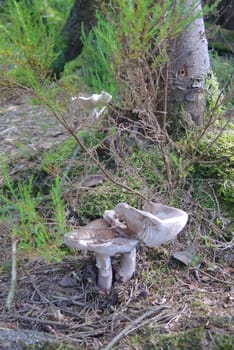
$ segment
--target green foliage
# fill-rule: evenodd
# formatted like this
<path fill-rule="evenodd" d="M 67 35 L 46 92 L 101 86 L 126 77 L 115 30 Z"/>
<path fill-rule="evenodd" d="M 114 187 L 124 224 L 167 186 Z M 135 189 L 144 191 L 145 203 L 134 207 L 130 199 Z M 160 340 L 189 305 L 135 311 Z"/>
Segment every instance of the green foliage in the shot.
<path fill-rule="evenodd" d="M 41 11 L 41 12 L 43 16 L 47 22 L 49 27 L 53 26 L 57 33 L 58 35 L 61 30 L 69 13 L 74 2 L 73 0 L 68 0 L 64 1 L 58 0 L 42 0 L 44 1 L 40 1 Z"/>
<path fill-rule="evenodd" d="M 58 145 L 53 147 L 45 153 L 41 165 L 41 169 L 51 174 L 58 175 L 59 173 L 61 176 L 66 166 L 68 161 L 71 159 L 74 152 L 78 146 L 74 138 L 70 137 Z M 89 129 L 89 131 L 85 130 L 80 130 L 77 134 L 89 148 L 91 148 L 99 144 L 103 139 L 105 135 L 102 131 Z M 82 172 L 83 166 L 81 159 L 80 166 L 76 165 L 75 173 L 78 175 Z M 83 155 L 83 151 L 81 148 L 78 153 Z"/>
<path fill-rule="evenodd" d="M 233 61 L 232 56 L 227 56 L 223 57 L 218 55 L 215 51 L 212 51 L 210 55 L 211 61 L 212 71 L 213 69 L 214 74 L 217 78 L 219 85 L 221 89 L 225 88 L 223 92 L 226 97 L 227 95 L 228 99 L 228 105 L 231 105 L 231 109 L 234 104 L 234 92 L 233 75 L 234 71 L 233 66 Z M 226 85 L 229 81 L 229 85 L 227 87 Z"/>
<path fill-rule="evenodd" d="M 203 327 L 197 327 L 197 323 L 200 322 L 196 320 L 196 326 L 186 329 L 185 331 L 173 332 L 170 334 L 165 334 L 159 335 L 154 327 L 144 327 L 144 329 L 136 334 L 127 338 L 127 343 L 130 347 L 142 349 L 147 349 L 151 350 L 155 349 L 172 350 L 179 350 L 183 349 L 190 350 L 196 349 L 197 350 L 204 350 L 204 339 L 206 340 L 207 348 L 211 348 L 218 350 L 231 350 L 233 347 L 233 337 L 230 331 L 226 330 L 225 324 L 226 322 L 224 316 L 220 323 L 223 324 L 222 325 L 209 332 Z M 210 322 L 215 323 L 214 318 L 212 316 Z M 201 301 L 199 301 L 197 306 L 201 306 Z"/>
<path fill-rule="evenodd" d="M 109 92 L 115 97 L 117 93 L 121 95 L 132 88 L 129 73 L 136 63 L 139 63 L 139 59 L 143 58 L 151 61 L 151 65 L 154 69 L 162 66 L 168 60 L 166 51 L 170 41 L 178 35 L 189 22 L 193 20 L 193 16 L 190 13 L 189 18 L 184 8 L 184 1 L 178 1 L 176 6 L 172 8 L 172 4 L 171 0 L 154 2 L 154 0 L 143 1 L 139 0 L 132 2 L 125 0 L 114 0 L 109 6 L 105 4 L 96 14 L 97 20 L 96 26 L 92 29 L 88 35 L 83 34 L 83 39 L 84 47 L 81 54 L 77 59 L 66 66 L 66 72 L 69 74 L 76 66 L 81 81 L 92 88 L 96 91 L 105 90 Z"/>
<path fill-rule="evenodd" d="M 84 46 L 81 55 L 66 65 L 63 80 L 67 78 L 76 68 L 77 70 L 78 78 L 77 76 L 78 83 L 88 86 L 97 92 L 104 90 L 109 92 L 112 96 L 116 96 L 118 90 L 118 86 L 113 73 L 115 69 L 115 64 L 112 60 L 112 55 L 116 50 L 119 51 L 116 41 L 114 29 L 109 23 L 105 21 L 101 15 L 97 14 L 98 19 L 98 23 L 94 30 L 90 32 L 88 36 L 83 33 L 82 37 Z M 104 31 L 107 35 L 103 35 Z"/>
<path fill-rule="evenodd" d="M 231 350 L 233 349 L 234 337 L 230 334 L 231 335 L 225 334 L 220 334 L 216 332 L 213 335 L 215 340 L 216 348 L 218 350 Z"/>
<path fill-rule="evenodd" d="M 132 189 L 142 192 L 145 195 L 152 193 L 156 190 L 163 190 L 165 177 L 162 158 L 159 151 L 154 146 L 146 148 L 142 148 L 136 142 L 132 142 L 130 146 L 122 152 L 126 152 L 122 159 L 118 157 L 115 166 L 111 163 L 108 169 L 114 177 Z M 126 202 L 133 206 L 138 207 L 139 197 L 116 185 L 109 180 L 105 180 L 103 184 L 93 188 L 84 189 L 78 185 L 78 199 L 75 211 L 80 219 L 84 220 L 102 217 L 105 210 L 112 209 L 117 203 Z M 97 167 L 86 168 L 81 166 L 83 168 L 83 172 L 78 173 L 81 179 L 85 177 L 87 170 L 90 175 L 91 174 L 101 173 Z M 78 156 L 78 164 L 83 161 L 81 155 Z M 116 154 L 113 154 L 113 161 L 115 158 Z"/>
<path fill-rule="evenodd" d="M 60 144 L 48 150 L 44 155 L 41 166 L 41 169 L 49 173 L 55 174 L 59 174 L 62 170 L 63 171 L 67 161 L 71 158 L 74 151 L 77 146 L 77 145 L 76 141 L 72 138 L 68 138 Z"/>
<path fill-rule="evenodd" d="M 2 80 L 7 80 L 32 87 L 37 79 L 42 83 L 46 78 L 49 72 L 51 65 L 55 58 L 54 49 L 55 44 L 58 37 L 59 30 L 58 29 L 61 24 L 62 16 L 65 16 L 59 11 L 64 10 L 67 14 L 71 1 L 67 2 L 49 1 L 29 1 L 25 0 L 19 1 L 11 0 L 7 0 L 5 5 L 3 14 L 1 16 L 4 20 L 0 27 L 0 63 L 2 66 Z"/>
<path fill-rule="evenodd" d="M 149 90 L 145 93 L 144 88 L 148 88 L 148 82 L 157 76 L 157 69 L 162 70 L 168 60 L 167 51 L 169 43 L 195 18 L 191 13 L 187 16 L 183 0 L 178 2 L 171 10 L 171 1 L 137 1 L 131 2 L 123 0 L 112 1 L 112 6 L 103 8 L 101 13 L 97 12 L 97 24 L 88 36 L 83 35 L 84 47 L 83 53 L 79 58 L 80 75 L 87 85 L 89 84 L 98 91 L 103 87 L 112 93 L 118 92 L 125 107 L 133 110 L 136 106 L 140 108 L 150 95 L 153 99 L 158 90 L 153 91 L 153 97 Z M 216 115 L 219 120 L 223 107 L 217 104 L 217 100 L 220 95 L 219 84 L 214 73 L 211 79 L 207 81 L 208 105 L 208 110 L 205 123 L 196 129 L 188 130 L 176 146 L 172 144 L 168 144 L 168 140 L 156 141 L 156 146 L 165 143 L 164 147 L 159 150 L 151 150 L 152 154 L 144 151 L 132 151 L 131 156 L 124 157 L 129 169 L 140 178 L 144 179 L 150 187 L 155 183 L 164 187 L 163 182 L 167 181 L 173 189 L 185 183 L 196 171 L 194 165 L 198 156 L 196 151 L 198 140 L 208 139 L 207 136 L 213 122 L 209 111 Z M 216 128 L 213 132 L 212 139 L 214 140 L 219 132 Z M 142 84 L 142 75 L 147 82 Z M 207 143 L 208 149 L 212 140 Z M 151 72 L 148 76 L 147 68 Z M 158 133 L 157 126 L 153 126 Z M 87 68 L 86 62 L 90 63 Z M 208 155 L 204 154 L 203 159 Z M 210 10 L 206 8 L 206 13 Z M 157 114 L 152 117 L 157 118 Z M 197 13 L 195 16 L 201 15 Z"/>
<path fill-rule="evenodd" d="M 130 173 L 135 173 L 137 177 L 146 183 L 149 187 L 153 189 L 161 185 L 163 188 L 163 183 L 165 178 L 164 167 L 162 156 L 157 148 L 153 146 L 147 149 L 135 144 L 132 144 L 129 149 L 130 154 L 125 157 L 124 161 L 128 167 Z"/>
<path fill-rule="evenodd" d="M 70 101 L 69 90 L 76 89 L 67 78 L 74 67 L 78 67 L 76 83 L 80 86 L 99 92 L 104 89 L 120 100 L 126 110 L 133 112 L 141 122 L 137 131 L 145 136 L 150 145 L 147 149 L 145 139 L 142 148 L 133 143 L 122 157 L 119 166 L 116 160 L 117 169 L 108 169 L 117 177 L 133 189 L 149 191 L 151 196 L 156 190 L 168 192 L 168 197 L 172 195 L 174 190 L 189 181 L 191 176 L 214 178 L 218 177 L 217 188 L 219 196 L 227 203 L 232 203 L 232 167 L 233 161 L 230 150 L 231 136 L 223 135 L 219 142 L 212 143 L 209 138 L 212 125 L 202 125 L 188 130 L 176 145 L 166 134 L 167 122 L 162 129 L 157 112 L 157 97 L 161 103 L 166 92 L 157 85 L 168 61 L 167 49 L 170 43 L 195 17 L 186 13 L 183 0 L 177 1 L 172 7 L 172 1 L 136 0 L 137 1 L 116 0 L 109 6 L 103 7 L 101 12 L 97 12 L 97 24 L 87 37 L 83 32 L 84 49 L 80 57 L 74 62 L 67 64 L 62 83 L 54 83 L 52 90 L 47 76 L 54 58 L 54 46 L 58 36 L 57 24 L 61 22 L 61 15 L 50 16 L 50 8 L 56 8 L 60 13 L 61 6 L 65 6 L 68 11 L 68 5 L 59 5 L 59 1 L 50 1 L 46 13 L 42 5 L 46 3 L 33 1 L 29 7 L 26 0 L 20 2 L 8 0 L 4 23 L 0 27 L 2 31 L 0 38 L 0 62 L 5 68 L 3 78 L 30 86 L 36 94 L 39 100 L 52 110 L 57 119 L 63 122 L 68 114 Z M 9 206 L 12 201 L 15 209 L 19 214 L 23 235 L 22 242 L 41 248 L 51 240 L 55 243 L 65 228 L 64 205 L 61 198 L 58 174 L 62 177 L 68 163 L 77 147 L 77 143 L 74 138 L 70 138 L 45 153 L 41 168 L 56 178 L 50 193 L 55 221 L 53 232 L 47 230 L 47 224 L 36 208 L 40 203 L 40 195 L 35 197 L 33 193 L 33 180 L 27 184 L 20 183 L 15 186 L 5 174 L 5 183 L 12 198 L 7 202 Z M 80 218 L 95 218 L 103 215 L 104 210 L 113 208 L 118 202 L 126 202 L 137 207 L 138 203 L 137 197 L 127 192 L 108 180 L 104 184 L 92 190 L 80 192 L 77 208 L 77 213 Z M 75 167 L 70 173 L 72 180 L 79 182 L 88 169 L 88 173 L 96 173 L 98 168 L 92 164 L 86 165 L 88 156 L 80 149 Z M 106 134 L 100 130 L 88 130 L 84 128 L 77 135 L 90 150 L 104 140 Z M 209 109 L 213 110 L 220 92 L 215 76 L 208 82 L 207 89 L 209 96 Z M 119 125 L 109 124 L 109 135 L 114 138 Z M 201 154 L 204 161 L 195 167 L 196 160 Z M 225 158 L 225 163 L 219 163 L 220 155 Z M 115 155 L 113 151 L 110 156 L 115 164 Z M 209 162 L 213 166 L 207 168 L 204 162 Z M 198 200 L 209 201 L 198 196 Z M 216 137 L 213 129 L 212 140 Z M 29 212 L 25 215 L 24 208 Z M 5 195 L 4 200 L 9 200 Z"/>
<path fill-rule="evenodd" d="M 220 85 L 214 73 L 212 73 L 211 76 L 211 78 L 206 80 L 206 89 L 207 103 L 207 107 L 208 111 L 214 111 L 217 113 L 221 113 L 224 108 L 225 107 L 221 104 L 222 100 L 221 95 Z M 218 106 L 217 104 L 218 102 Z"/>
<path fill-rule="evenodd" d="M 19 218 L 20 226 L 17 230 L 19 235 L 21 247 L 31 246 L 33 250 L 37 246 L 39 247 L 47 243 L 48 239 L 48 235 L 45 224 L 40 216 L 36 211 L 36 207 L 39 203 L 39 197 L 32 197 L 33 183 L 32 177 L 27 184 L 19 182 L 17 185 L 13 184 L 9 176 L 6 165 L 3 162 L 2 169 L 3 173 L 3 177 L 5 184 L 5 195 L 3 192 L 0 199 L 7 205 L 12 207 L 16 211 Z"/>
<path fill-rule="evenodd" d="M 56 176 L 54 184 L 51 189 L 51 196 L 54 210 L 55 224 L 56 222 L 55 229 L 60 237 L 62 237 L 65 231 L 66 227 L 65 207 L 64 204 L 63 200 L 61 198 L 61 192 L 60 177 Z"/>
<path fill-rule="evenodd" d="M 204 160 L 201 161 L 195 168 L 195 172 L 194 176 L 204 179 L 210 180 L 211 183 L 214 183 L 216 189 L 216 193 L 219 198 L 231 209 L 234 204 L 234 137 L 234 125 L 230 123 L 228 128 L 208 150 Z M 209 135 L 207 135 L 207 138 L 200 143 L 198 147 L 199 151 L 204 153 L 204 149 L 207 149 L 207 144 L 209 144 Z"/>
<path fill-rule="evenodd" d="M 56 179 L 54 185 L 51 190 L 52 203 L 54 208 L 55 220 L 53 230 L 49 230 L 48 224 L 44 216 L 40 214 L 39 209 L 42 200 L 40 193 L 34 194 L 34 179 L 31 177 L 28 182 L 20 181 L 15 183 L 11 180 L 5 161 L 2 164 L 2 171 L 4 183 L 4 188 L 1 189 L 0 196 L 0 201 L 6 210 L 2 212 L 2 219 L 10 219 L 12 223 L 11 231 L 19 242 L 18 246 L 25 252 L 30 255 L 41 252 L 40 253 L 45 259 L 58 258 L 63 254 L 58 248 L 61 241 L 61 236 L 64 232 L 65 227 L 65 214 L 63 202 L 62 203 L 59 183 L 59 179 Z"/>

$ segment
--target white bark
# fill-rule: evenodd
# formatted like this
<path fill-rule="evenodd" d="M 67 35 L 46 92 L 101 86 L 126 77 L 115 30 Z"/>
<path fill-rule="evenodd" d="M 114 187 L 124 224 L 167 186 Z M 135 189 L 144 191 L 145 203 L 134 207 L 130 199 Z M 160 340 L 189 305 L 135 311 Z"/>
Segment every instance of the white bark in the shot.
<path fill-rule="evenodd" d="M 170 82 L 171 88 L 168 101 L 168 110 L 170 114 L 175 116 L 176 112 L 183 109 L 185 113 L 186 117 L 197 124 L 201 123 L 205 108 L 206 103 L 205 94 L 205 80 L 210 69 L 210 62 L 208 52 L 208 44 L 206 38 L 203 16 L 201 15 L 185 28 L 170 50 L 170 57 L 171 61 L 170 72 Z M 194 14 L 198 14 L 202 10 L 200 1 L 187 0 L 186 5 L 187 12 L 194 16 Z"/>
<path fill-rule="evenodd" d="M 10 288 L 7 299 L 6 303 L 6 307 L 9 311 L 11 309 L 15 295 L 16 290 L 17 276 L 17 242 L 14 236 L 12 238 L 12 257 L 11 276 L 11 283 Z"/>

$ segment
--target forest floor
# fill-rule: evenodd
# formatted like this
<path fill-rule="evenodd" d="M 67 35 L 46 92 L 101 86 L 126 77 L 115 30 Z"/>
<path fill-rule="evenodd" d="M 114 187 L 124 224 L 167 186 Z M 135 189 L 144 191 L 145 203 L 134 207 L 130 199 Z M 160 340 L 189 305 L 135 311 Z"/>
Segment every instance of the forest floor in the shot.
<path fill-rule="evenodd" d="M 137 256 L 137 271 L 132 279 L 124 284 L 116 279 L 110 293 L 106 294 L 96 288 L 96 273 L 95 260 L 92 255 L 80 253 L 78 257 L 66 256 L 59 262 L 46 262 L 41 257 L 25 258 L 19 255 L 18 262 L 17 288 L 14 300 L 14 306 L 10 311 L 5 309 L 5 305 L 10 286 L 11 276 L 11 241 L 9 233 L 9 222 L 2 220 L 1 225 L 0 245 L 0 349 L 27 349 L 26 344 L 31 344 L 29 349 L 67 349 L 71 348 L 82 349 L 169 349 L 230 349 L 234 346 L 233 299 L 234 285 L 233 274 L 234 270 L 232 250 L 224 243 L 219 243 L 208 261 L 207 247 L 198 245 L 194 248 L 199 251 L 200 260 L 194 266 L 188 266 L 172 258 L 172 251 L 183 251 L 191 244 L 184 240 L 183 231 L 175 242 L 159 249 L 154 249 L 139 245 Z M 50 115 L 40 107 L 30 105 L 26 98 L 20 98 L 1 101 L 0 114 L 0 155 L 11 161 L 11 174 L 34 168 L 34 156 L 67 138 L 67 134 Z M 118 257 L 113 260 L 114 272 L 118 266 Z M 171 334 L 175 335 L 174 341 L 168 338 Z M 179 333 L 183 338 L 176 338 Z"/>

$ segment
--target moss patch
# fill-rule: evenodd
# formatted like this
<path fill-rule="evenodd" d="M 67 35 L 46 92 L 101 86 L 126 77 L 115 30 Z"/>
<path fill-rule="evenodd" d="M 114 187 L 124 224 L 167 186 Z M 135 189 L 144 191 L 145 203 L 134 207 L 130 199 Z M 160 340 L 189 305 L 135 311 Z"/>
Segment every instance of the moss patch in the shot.
<path fill-rule="evenodd" d="M 212 329 L 208 330 L 201 327 L 190 329 L 186 331 L 171 334 L 167 335 L 160 335 L 152 329 L 148 327 L 143 331 L 139 332 L 139 334 L 129 338 L 126 342 L 132 346 L 137 343 L 138 345 L 137 349 L 148 350 L 179 350 L 183 349 L 190 350 L 203 350 L 207 349 L 222 350 L 229 350 L 233 349 L 234 341 L 234 337 L 232 334 L 220 329 Z"/>
<path fill-rule="evenodd" d="M 103 216 L 104 211 L 112 209 L 117 204 L 121 202 L 126 202 L 134 207 L 138 207 L 139 197 L 112 183 L 111 181 L 105 181 L 103 184 L 92 189 L 92 188 L 86 189 L 88 190 L 83 189 L 78 193 L 77 202 L 76 206 L 75 211 L 79 218 L 84 219 L 94 219 Z M 132 179 L 132 182 L 127 184 L 133 189 L 138 189 L 140 184 Z"/>

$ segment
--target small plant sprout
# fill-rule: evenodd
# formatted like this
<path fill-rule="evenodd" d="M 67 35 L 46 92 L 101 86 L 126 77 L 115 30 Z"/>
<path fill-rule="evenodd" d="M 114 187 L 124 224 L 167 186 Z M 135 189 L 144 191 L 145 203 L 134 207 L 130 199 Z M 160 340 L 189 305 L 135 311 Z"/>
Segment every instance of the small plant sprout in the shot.
<path fill-rule="evenodd" d="M 89 115 L 94 116 L 97 118 L 103 113 L 106 107 L 113 97 L 108 93 L 104 91 L 101 91 L 101 94 L 93 94 L 90 96 L 86 96 L 83 94 L 81 94 L 76 97 L 77 96 L 71 97 L 72 101 L 77 101 L 78 105 L 82 110 L 86 111 Z M 99 111 L 97 109 L 101 108 Z"/>

